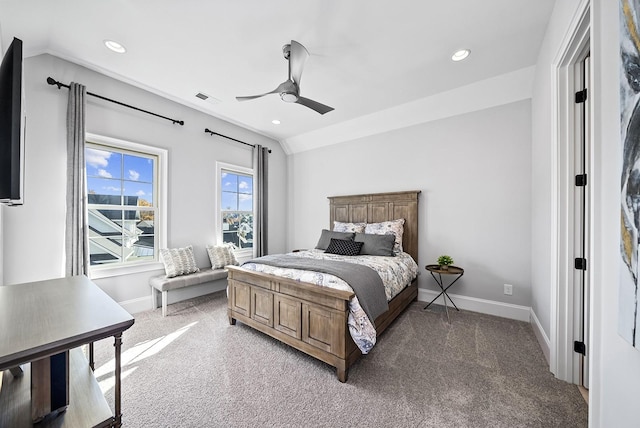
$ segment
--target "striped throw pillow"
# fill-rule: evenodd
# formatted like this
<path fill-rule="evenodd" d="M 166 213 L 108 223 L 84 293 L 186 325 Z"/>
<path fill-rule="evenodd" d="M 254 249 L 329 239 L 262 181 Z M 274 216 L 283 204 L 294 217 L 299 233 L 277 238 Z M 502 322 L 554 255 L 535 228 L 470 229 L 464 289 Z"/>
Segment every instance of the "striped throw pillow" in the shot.
<path fill-rule="evenodd" d="M 166 277 L 169 278 L 192 273 L 198 272 L 199 268 L 197 267 L 192 246 L 190 245 L 183 248 L 165 249 L 160 249 L 160 256 L 165 268 Z"/>
<path fill-rule="evenodd" d="M 212 265 L 212 269 L 216 269 L 223 268 L 228 265 L 239 265 L 234 253 L 232 247 L 228 245 L 221 245 L 217 246 L 207 246 L 207 251 Z"/>

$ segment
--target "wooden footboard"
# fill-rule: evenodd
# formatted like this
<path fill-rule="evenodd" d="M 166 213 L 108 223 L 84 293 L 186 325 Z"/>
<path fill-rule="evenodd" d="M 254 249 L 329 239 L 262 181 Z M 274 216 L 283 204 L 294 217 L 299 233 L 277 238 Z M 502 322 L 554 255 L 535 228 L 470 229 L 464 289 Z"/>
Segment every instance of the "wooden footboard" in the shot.
<path fill-rule="evenodd" d="M 354 293 L 309 284 L 258 272 L 247 271 L 237 267 L 228 266 L 228 315 L 230 324 L 234 324 L 238 320 L 254 328 L 336 368 L 338 380 L 346 382 L 349 368 L 361 353 L 351 338 L 347 324 L 350 299 Z M 376 319 L 377 331 L 379 335 L 417 296 L 417 286 L 414 282 L 389 303 L 389 310 Z"/>

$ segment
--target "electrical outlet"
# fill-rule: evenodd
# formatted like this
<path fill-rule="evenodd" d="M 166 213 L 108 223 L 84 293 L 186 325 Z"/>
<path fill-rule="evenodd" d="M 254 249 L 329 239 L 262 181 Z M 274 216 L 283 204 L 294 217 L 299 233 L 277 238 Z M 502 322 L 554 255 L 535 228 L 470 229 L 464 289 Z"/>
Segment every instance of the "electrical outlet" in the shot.
<path fill-rule="evenodd" d="M 504 284 L 504 294 L 507 295 L 512 295 L 513 293 L 513 285 L 509 284 Z"/>

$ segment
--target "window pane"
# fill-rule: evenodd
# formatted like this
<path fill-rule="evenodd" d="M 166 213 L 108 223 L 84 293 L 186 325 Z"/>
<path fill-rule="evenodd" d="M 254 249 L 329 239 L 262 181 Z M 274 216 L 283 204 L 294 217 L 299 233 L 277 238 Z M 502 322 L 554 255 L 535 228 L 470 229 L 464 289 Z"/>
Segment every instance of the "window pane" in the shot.
<path fill-rule="evenodd" d="M 239 202 L 238 205 L 238 210 L 241 211 L 253 211 L 253 202 L 252 195 L 248 194 L 239 194 L 238 197 Z"/>
<path fill-rule="evenodd" d="M 238 182 L 238 176 L 235 174 L 229 172 L 223 171 L 221 175 L 222 175 L 222 191 L 224 192 L 226 191 L 237 192 Z"/>
<path fill-rule="evenodd" d="M 88 203 L 96 203 L 120 205 L 121 201 L 120 196 L 122 192 L 120 180 L 109 179 L 93 177 L 87 177 L 87 193 L 89 197 Z M 109 196 L 98 200 L 97 196 Z"/>
<path fill-rule="evenodd" d="M 85 153 L 86 173 L 88 177 L 97 177 L 121 179 L 122 161 L 122 154 L 106 150 L 91 148 L 86 148 Z"/>
<path fill-rule="evenodd" d="M 122 261 L 121 255 L 122 245 L 122 240 L 119 238 L 106 238 L 98 237 L 96 238 L 92 237 L 89 239 L 90 253 L 90 265 L 98 265 L 118 263 Z"/>
<path fill-rule="evenodd" d="M 239 243 L 240 248 L 253 248 L 253 214 L 240 214 L 240 220 L 237 233 L 238 233 Z"/>
<path fill-rule="evenodd" d="M 239 241 L 237 233 L 233 232 L 223 232 L 223 242 L 226 243 L 232 243 L 234 246 L 239 247 Z"/>
<path fill-rule="evenodd" d="M 222 194 L 221 209 L 224 211 L 238 211 L 238 197 L 237 193 L 223 191 Z"/>
<path fill-rule="evenodd" d="M 88 219 L 90 232 L 89 237 L 100 236 L 106 236 L 108 237 L 115 236 L 122 237 L 122 210 L 98 210 L 89 208 L 88 213 Z"/>
<path fill-rule="evenodd" d="M 228 232 L 232 231 L 233 232 L 237 231 L 239 224 L 239 217 L 238 213 L 234 212 L 223 212 L 222 217 L 222 228 L 223 232 Z"/>
<path fill-rule="evenodd" d="M 152 183 L 147 183 L 131 181 L 123 181 L 123 193 L 125 197 L 124 205 L 145 206 L 153 206 L 153 187 Z"/>
<path fill-rule="evenodd" d="M 252 194 L 253 190 L 253 178 L 248 176 L 239 176 L 238 179 L 238 193 Z"/>
<path fill-rule="evenodd" d="M 127 180 L 144 182 L 148 183 L 152 183 L 154 174 L 154 161 L 150 158 L 126 154 L 124 156 L 124 167 L 123 169 L 124 175 L 123 179 Z"/>

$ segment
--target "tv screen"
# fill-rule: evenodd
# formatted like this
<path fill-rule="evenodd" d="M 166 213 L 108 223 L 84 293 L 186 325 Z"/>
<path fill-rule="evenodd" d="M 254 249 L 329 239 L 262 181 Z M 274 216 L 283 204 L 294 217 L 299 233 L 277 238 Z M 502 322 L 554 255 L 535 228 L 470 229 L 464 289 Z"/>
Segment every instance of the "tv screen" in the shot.
<path fill-rule="evenodd" d="M 22 79 L 23 52 L 21 39 L 14 38 L 3 58 L 0 68 L 0 202 L 10 205 L 19 205 L 23 203 L 24 143 L 25 117 L 23 112 Z"/>

